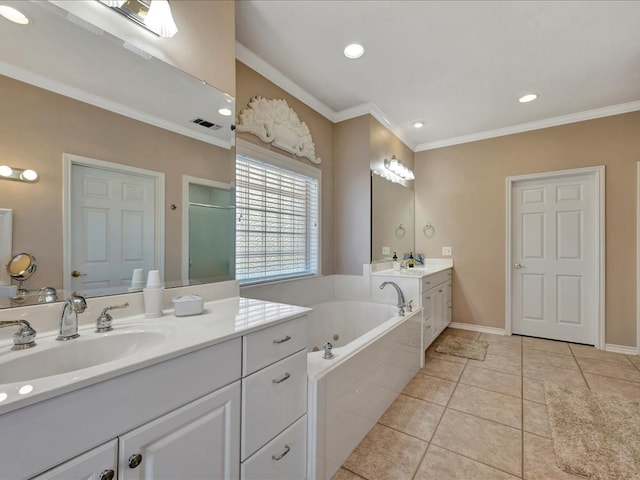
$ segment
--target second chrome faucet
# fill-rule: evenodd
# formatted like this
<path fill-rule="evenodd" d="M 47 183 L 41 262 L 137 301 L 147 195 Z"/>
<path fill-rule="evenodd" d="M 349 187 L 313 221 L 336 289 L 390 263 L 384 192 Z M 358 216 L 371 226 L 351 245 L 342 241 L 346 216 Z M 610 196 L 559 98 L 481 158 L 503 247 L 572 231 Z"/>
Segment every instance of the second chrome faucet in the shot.
<path fill-rule="evenodd" d="M 383 290 L 386 285 L 390 285 L 394 287 L 397 293 L 398 297 L 398 303 L 397 305 L 398 309 L 398 313 L 401 317 L 405 315 L 405 309 L 406 307 L 410 313 L 412 310 L 412 300 L 406 303 L 404 295 L 402 291 L 398 285 L 394 282 L 390 281 L 386 281 L 381 284 L 379 288 Z"/>

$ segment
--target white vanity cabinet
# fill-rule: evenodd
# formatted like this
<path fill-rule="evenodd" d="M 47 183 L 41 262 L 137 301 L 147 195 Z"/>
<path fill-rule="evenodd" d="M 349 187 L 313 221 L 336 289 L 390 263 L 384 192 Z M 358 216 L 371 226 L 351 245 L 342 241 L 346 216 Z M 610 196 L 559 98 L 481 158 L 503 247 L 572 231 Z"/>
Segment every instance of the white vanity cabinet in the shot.
<path fill-rule="evenodd" d="M 231 338 L 221 342 L 188 349 L 182 354 L 4 413 L 0 417 L 0 479 L 89 480 L 178 479 L 183 480 L 304 479 L 306 474 L 306 418 L 307 398 L 306 309 L 264 303 L 286 319 L 264 317 L 262 328 L 247 324 L 248 333 L 242 335 L 237 319 L 229 328 Z"/>
<path fill-rule="evenodd" d="M 237 448 L 240 432 L 240 381 L 236 382 L 133 430 L 103 445 L 81 455 L 35 478 L 35 480 L 68 480 L 72 479 L 95 480 L 178 479 L 184 480 L 223 479 L 239 478 L 239 453 Z"/>
<path fill-rule="evenodd" d="M 178 479 L 185 480 L 220 479 L 231 479 L 238 478 L 239 468 L 239 456 L 237 447 L 240 433 L 240 382 L 238 381 L 126 434 L 119 438 L 118 480 L 129 480 Z"/>
<path fill-rule="evenodd" d="M 243 357 L 242 402 L 241 479 L 263 479 L 295 480 L 304 479 L 306 474 L 306 428 L 307 384 L 306 319 L 302 317 L 243 337 Z"/>
<path fill-rule="evenodd" d="M 448 326 L 451 321 L 451 314 L 452 306 L 451 295 L 452 273 L 451 269 L 446 270 L 423 277 L 420 287 L 420 292 L 421 304 L 423 307 L 423 346 L 425 350 L 442 331 Z"/>

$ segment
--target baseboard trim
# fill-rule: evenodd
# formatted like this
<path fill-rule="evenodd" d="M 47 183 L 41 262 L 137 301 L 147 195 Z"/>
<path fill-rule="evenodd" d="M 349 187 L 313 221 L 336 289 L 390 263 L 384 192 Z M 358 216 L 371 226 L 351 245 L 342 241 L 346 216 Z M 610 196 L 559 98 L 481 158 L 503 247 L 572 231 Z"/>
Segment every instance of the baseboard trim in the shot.
<path fill-rule="evenodd" d="M 638 355 L 638 350 L 636 347 L 632 347 L 612 344 L 605 344 L 605 351 L 622 354 L 629 355 Z"/>
<path fill-rule="evenodd" d="M 505 329 L 501 328 L 491 327 L 486 326 L 463 323 L 457 322 L 451 322 L 448 327 L 453 328 L 474 331 L 485 333 L 500 335 L 505 335 Z"/>

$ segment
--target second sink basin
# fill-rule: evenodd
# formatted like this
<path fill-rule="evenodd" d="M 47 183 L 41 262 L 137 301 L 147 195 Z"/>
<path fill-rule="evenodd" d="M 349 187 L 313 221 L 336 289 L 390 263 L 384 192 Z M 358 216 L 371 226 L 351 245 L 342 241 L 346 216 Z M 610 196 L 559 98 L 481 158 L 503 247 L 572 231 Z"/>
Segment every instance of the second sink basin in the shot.
<path fill-rule="evenodd" d="M 160 344 L 166 337 L 163 333 L 149 331 L 127 331 L 107 333 L 101 336 L 89 338 L 80 338 L 64 342 L 57 342 L 48 348 L 38 350 L 39 345 L 10 360 L 0 363 L 0 384 L 4 384 L 31 380 L 75 371 L 114 361 Z"/>

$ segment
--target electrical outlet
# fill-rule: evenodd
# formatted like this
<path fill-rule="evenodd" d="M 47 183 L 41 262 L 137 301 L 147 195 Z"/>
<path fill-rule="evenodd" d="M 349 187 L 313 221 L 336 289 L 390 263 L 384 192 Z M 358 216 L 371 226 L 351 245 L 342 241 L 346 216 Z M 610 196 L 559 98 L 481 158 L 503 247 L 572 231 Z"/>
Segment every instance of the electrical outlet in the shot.
<path fill-rule="evenodd" d="M 452 254 L 452 247 L 448 246 L 446 247 L 442 247 L 442 255 L 445 256 L 451 256 Z"/>
<path fill-rule="evenodd" d="M 382 255 L 390 255 L 390 247 L 386 246 L 383 246 L 382 249 Z"/>

